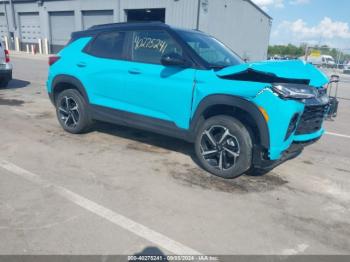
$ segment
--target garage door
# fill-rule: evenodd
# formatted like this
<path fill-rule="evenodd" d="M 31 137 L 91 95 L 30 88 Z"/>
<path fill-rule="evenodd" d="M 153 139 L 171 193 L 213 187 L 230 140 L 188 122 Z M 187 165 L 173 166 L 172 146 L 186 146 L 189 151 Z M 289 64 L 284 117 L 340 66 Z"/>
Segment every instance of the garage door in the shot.
<path fill-rule="evenodd" d="M 26 43 L 38 43 L 38 39 L 42 38 L 41 37 L 41 30 L 40 26 L 39 13 L 34 12 L 32 13 L 19 13 L 20 31 L 21 38 L 21 42 Z"/>
<path fill-rule="evenodd" d="M 75 23 L 74 12 L 72 11 L 69 11 L 65 12 L 50 12 L 50 22 L 51 42 L 50 40 L 51 46 L 51 53 L 56 53 L 62 49 L 67 43 L 70 39 L 71 33 L 76 30 L 75 29 Z"/>
<path fill-rule="evenodd" d="M 86 29 L 90 28 L 92 26 L 102 24 L 112 23 L 113 21 L 113 10 L 96 10 L 92 11 L 84 11 L 82 12 L 83 18 L 83 28 Z"/>
<path fill-rule="evenodd" d="M 1 41 L 4 40 L 4 36 L 7 36 L 8 34 L 7 28 L 6 17 L 4 13 L 0 13 L 0 39 Z"/>

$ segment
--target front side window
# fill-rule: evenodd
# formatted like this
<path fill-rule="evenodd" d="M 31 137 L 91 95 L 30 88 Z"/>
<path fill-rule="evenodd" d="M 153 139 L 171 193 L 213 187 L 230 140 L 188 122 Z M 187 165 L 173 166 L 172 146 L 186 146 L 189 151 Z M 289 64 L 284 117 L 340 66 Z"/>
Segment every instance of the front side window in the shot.
<path fill-rule="evenodd" d="M 182 49 L 167 32 L 158 30 L 152 31 L 137 31 L 133 32 L 132 40 L 131 57 L 132 62 L 133 61 L 154 64 L 161 64 L 161 59 L 163 55 L 171 53 L 175 53 L 182 56 Z"/>
<path fill-rule="evenodd" d="M 236 65 L 244 63 L 241 58 L 219 41 L 213 37 L 206 35 L 202 33 L 178 30 L 180 36 L 207 64 L 208 62 L 209 67 L 214 68 L 224 68 L 224 67 Z"/>
<path fill-rule="evenodd" d="M 107 58 L 118 59 L 122 59 L 124 58 L 123 54 L 123 50 L 126 33 L 124 32 L 110 32 L 106 33 L 103 33 L 97 36 L 93 42 L 92 42 L 87 51 L 90 54 L 98 57 Z"/>

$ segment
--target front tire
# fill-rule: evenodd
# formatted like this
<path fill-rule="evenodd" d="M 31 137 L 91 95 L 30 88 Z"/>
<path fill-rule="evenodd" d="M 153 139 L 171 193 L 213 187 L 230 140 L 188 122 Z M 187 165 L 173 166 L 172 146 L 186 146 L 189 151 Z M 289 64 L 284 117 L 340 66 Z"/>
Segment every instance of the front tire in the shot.
<path fill-rule="evenodd" d="M 82 96 L 77 90 L 73 89 L 63 90 L 57 97 L 55 101 L 56 101 L 56 112 L 58 120 L 63 129 L 69 133 L 78 134 L 86 132 L 90 127 L 92 123 L 89 115 L 88 106 L 85 100 Z"/>
<path fill-rule="evenodd" d="M 195 142 L 195 153 L 202 167 L 209 172 L 217 176 L 225 178 L 236 178 L 251 168 L 252 162 L 252 140 L 248 131 L 242 123 L 236 119 L 232 117 L 224 115 L 219 115 L 206 120 L 198 130 Z"/>

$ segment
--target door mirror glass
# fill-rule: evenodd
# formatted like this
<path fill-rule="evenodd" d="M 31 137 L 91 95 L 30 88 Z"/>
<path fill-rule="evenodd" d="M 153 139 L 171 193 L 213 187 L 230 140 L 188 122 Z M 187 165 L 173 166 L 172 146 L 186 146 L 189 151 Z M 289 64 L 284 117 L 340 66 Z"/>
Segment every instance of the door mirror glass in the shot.
<path fill-rule="evenodd" d="M 184 57 L 179 54 L 175 53 L 170 53 L 166 54 L 161 57 L 161 61 L 162 65 L 167 66 L 177 66 L 184 67 L 188 66 L 186 59 L 182 58 Z"/>

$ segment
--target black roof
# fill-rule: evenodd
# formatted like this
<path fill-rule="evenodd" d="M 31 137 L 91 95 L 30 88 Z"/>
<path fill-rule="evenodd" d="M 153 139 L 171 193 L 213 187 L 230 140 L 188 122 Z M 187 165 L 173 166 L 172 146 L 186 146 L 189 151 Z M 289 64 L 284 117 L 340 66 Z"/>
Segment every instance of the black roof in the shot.
<path fill-rule="evenodd" d="M 112 23 L 97 25 L 93 26 L 86 30 L 98 30 L 120 28 L 128 28 L 133 27 L 131 28 L 138 27 L 170 27 L 166 24 L 161 22 L 153 21 L 155 22 L 128 22 L 116 23 Z"/>
<path fill-rule="evenodd" d="M 160 22 L 126 22 L 122 23 L 113 23 L 98 25 L 93 26 L 83 31 L 79 31 L 75 32 L 72 33 L 72 40 L 82 37 L 91 36 L 93 36 L 101 32 L 116 29 L 144 29 L 165 28 L 171 28 L 170 26 L 164 23 Z"/>

